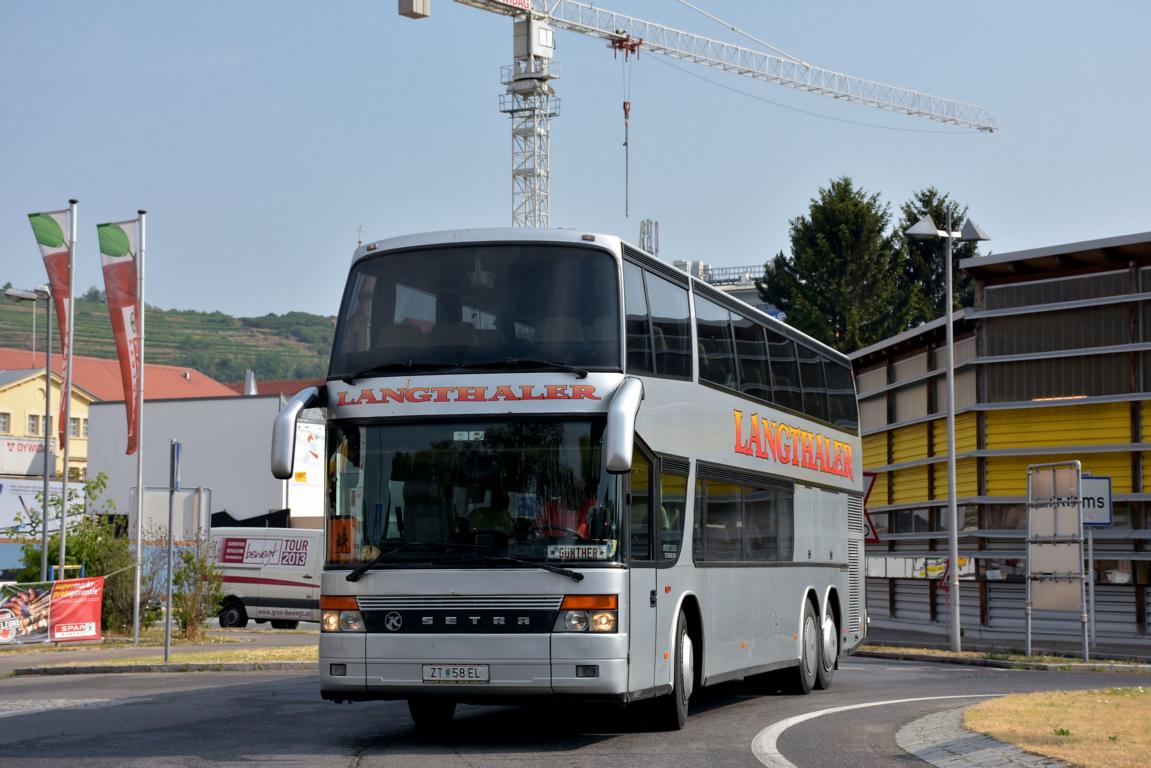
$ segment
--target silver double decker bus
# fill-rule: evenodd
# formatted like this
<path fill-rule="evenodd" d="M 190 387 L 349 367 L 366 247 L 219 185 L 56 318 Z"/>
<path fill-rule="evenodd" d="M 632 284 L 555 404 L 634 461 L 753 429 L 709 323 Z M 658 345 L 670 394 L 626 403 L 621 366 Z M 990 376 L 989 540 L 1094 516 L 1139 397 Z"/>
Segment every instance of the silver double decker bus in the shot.
<path fill-rule="evenodd" d="M 292 476 L 294 423 L 303 409 L 323 408 L 327 426 L 325 567 L 321 587 L 320 690 L 328 701 L 405 699 L 418 726 L 446 723 L 459 702 L 498 702 L 544 696 L 587 698 L 629 703 L 647 700 L 668 728 L 682 728 L 695 690 L 739 677 L 804 693 L 829 686 L 839 659 L 865 637 L 861 452 L 853 377 L 845 356 L 612 236 L 574 231 L 465 230 L 397 238 L 363 245 L 356 252 L 341 305 L 326 384 L 303 390 L 286 404 L 275 423 L 271 466 L 278 477 Z"/>

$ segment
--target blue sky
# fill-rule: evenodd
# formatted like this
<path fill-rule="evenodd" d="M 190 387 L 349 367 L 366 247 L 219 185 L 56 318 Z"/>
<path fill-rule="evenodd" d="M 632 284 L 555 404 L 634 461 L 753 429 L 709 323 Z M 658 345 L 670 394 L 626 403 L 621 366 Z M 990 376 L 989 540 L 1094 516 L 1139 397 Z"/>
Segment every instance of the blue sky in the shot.
<path fill-rule="evenodd" d="M 359 225 L 370 240 L 418 231 L 511 223 L 509 119 L 498 112 L 499 68 L 511 61 L 511 21 L 445 0 L 433 0 L 433 17 L 416 22 L 396 15 L 396 0 L 132 2 L 61 0 L 50 3 L 5 3 L 0 15 L 0 279 L 24 288 L 46 280 L 25 214 L 81 201 L 76 288 L 102 284 L 94 225 L 149 209 L 148 302 L 157 306 L 250 315 L 297 310 L 334 314 Z M 699 6 L 818 66 L 981 105 L 993 114 L 1001 130 L 991 136 L 873 110 L 645 54 L 631 62 L 631 218 L 624 217 L 622 126 L 625 66 L 598 40 L 557 32 L 562 115 L 552 123 L 551 224 L 637 238 L 641 218 L 659 219 L 664 259 L 699 259 L 718 266 L 757 264 L 788 247 L 788 224 L 831 179 L 844 174 L 891 204 L 892 212 L 916 190 L 933 185 L 965 203 L 999 252 L 1151 230 L 1144 179 L 1151 153 L 1146 137 L 1151 111 L 1144 80 L 1151 69 L 1151 6 L 1133 1 L 1098 4 L 981 0 L 960 3 L 694 0 Z M 606 0 L 604 7 L 738 43 L 733 34 L 673 0 Z"/>

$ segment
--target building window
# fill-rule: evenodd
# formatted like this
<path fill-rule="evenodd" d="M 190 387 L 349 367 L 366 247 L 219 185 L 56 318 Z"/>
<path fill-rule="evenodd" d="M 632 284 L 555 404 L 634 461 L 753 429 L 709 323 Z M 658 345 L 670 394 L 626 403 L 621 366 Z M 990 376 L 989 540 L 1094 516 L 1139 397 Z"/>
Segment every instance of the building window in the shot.
<path fill-rule="evenodd" d="M 69 435 L 72 437 L 80 437 L 81 433 L 81 419 L 77 417 L 71 417 L 69 420 Z"/>
<path fill-rule="evenodd" d="M 83 438 L 87 438 L 89 433 L 89 420 L 83 417 L 81 430 Z"/>
<path fill-rule="evenodd" d="M 11 417 L 10 413 L 4 412 L 0 412 L 0 434 L 11 434 Z"/>
<path fill-rule="evenodd" d="M 1035 360 L 999 363 L 985 366 L 988 375 L 988 402 L 1018 402 L 1039 399 L 1077 398 L 1134 392 L 1129 380 L 1130 365 L 1126 354 L 1107 354 L 1081 357 L 1040 359 Z M 1145 369 L 1151 369 L 1147 364 L 1151 359 L 1145 359 Z"/>
<path fill-rule="evenodd" d="M 1026 578 L 1026 559 L 990 559 L 979 561 L 984 579 L 988 581 L 999 581 L 1024 582 Z"/>
<path fill-rule="evenodd" d="M 1094 565 L 1094 579 L 1096 584 L 1131 584 L 1133 575 L 1131 561 L 1115 560 L 1095 560 Z"/>
<path fill-rule="evenodd" d="M 41 434 L 40 427 L 40 416 L 35 414 L 28 414 L 27 430 L 27 434 L 32 435 L 37 435 Z"/>
<path fill-rule="evenodd" d="M 929 532 L 932 530 L 930 509 L 915 509 L 913 510 L 899 510 L 891 513 L 890 524 L 890 532 L 897 533 Z"/>
<path fill-rule="evenodd" d="M 986 512 L 986 523 L 985 528 L 991 530 L 1027 530 L 1027 514 L 1025 505 L 1019 504 L 1012 505 L 997 505 L 989 507 Z"/>

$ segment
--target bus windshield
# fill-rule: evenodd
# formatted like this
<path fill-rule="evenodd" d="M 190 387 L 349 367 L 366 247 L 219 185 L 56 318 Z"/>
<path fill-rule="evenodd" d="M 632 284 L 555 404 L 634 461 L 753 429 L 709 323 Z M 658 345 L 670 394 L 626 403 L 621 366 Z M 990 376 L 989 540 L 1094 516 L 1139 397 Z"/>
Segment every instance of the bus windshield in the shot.
<path fill-rule="evenodd" d="M 601 447 L 604 420 L 590 421 L 440 421 L 416 423 L 359 424 L 337 423 L 330 425 L 327 439 L 329 472 L 328 563 L 347 567 L 378 560 L 380 567 L 393 564 L 465 565 L 473 562 L 506 567 L 512 559 L 533 562 L 619 561 L 618 480 L 605 471 Z"/>
<path fill-rule="evenodd" d="M 352 268 L 342 305 L 328 379 L 397 372 L 446 372 L 470 365 L 494 368 L 504 364 L 518 371 L 555 369 L 556 363 L 581 369 L 621 370 L 617 263 L 608 252 L 588 247 L 547 244 L 496 243 L 390 252 L 359 260 Z"/>

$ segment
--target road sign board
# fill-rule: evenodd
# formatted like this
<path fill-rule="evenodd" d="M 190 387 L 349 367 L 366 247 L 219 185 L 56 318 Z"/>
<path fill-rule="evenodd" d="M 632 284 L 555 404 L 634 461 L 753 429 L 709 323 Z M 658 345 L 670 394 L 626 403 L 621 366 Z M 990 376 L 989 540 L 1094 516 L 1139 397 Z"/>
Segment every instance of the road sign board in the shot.
<path fill-rule="evenodd" d="M 1111 526 L 1113 521 L 1110 477 L 1084 476 L 1081 481 L 1081 494 L 1082 522 L 1084 526 Z"/>

